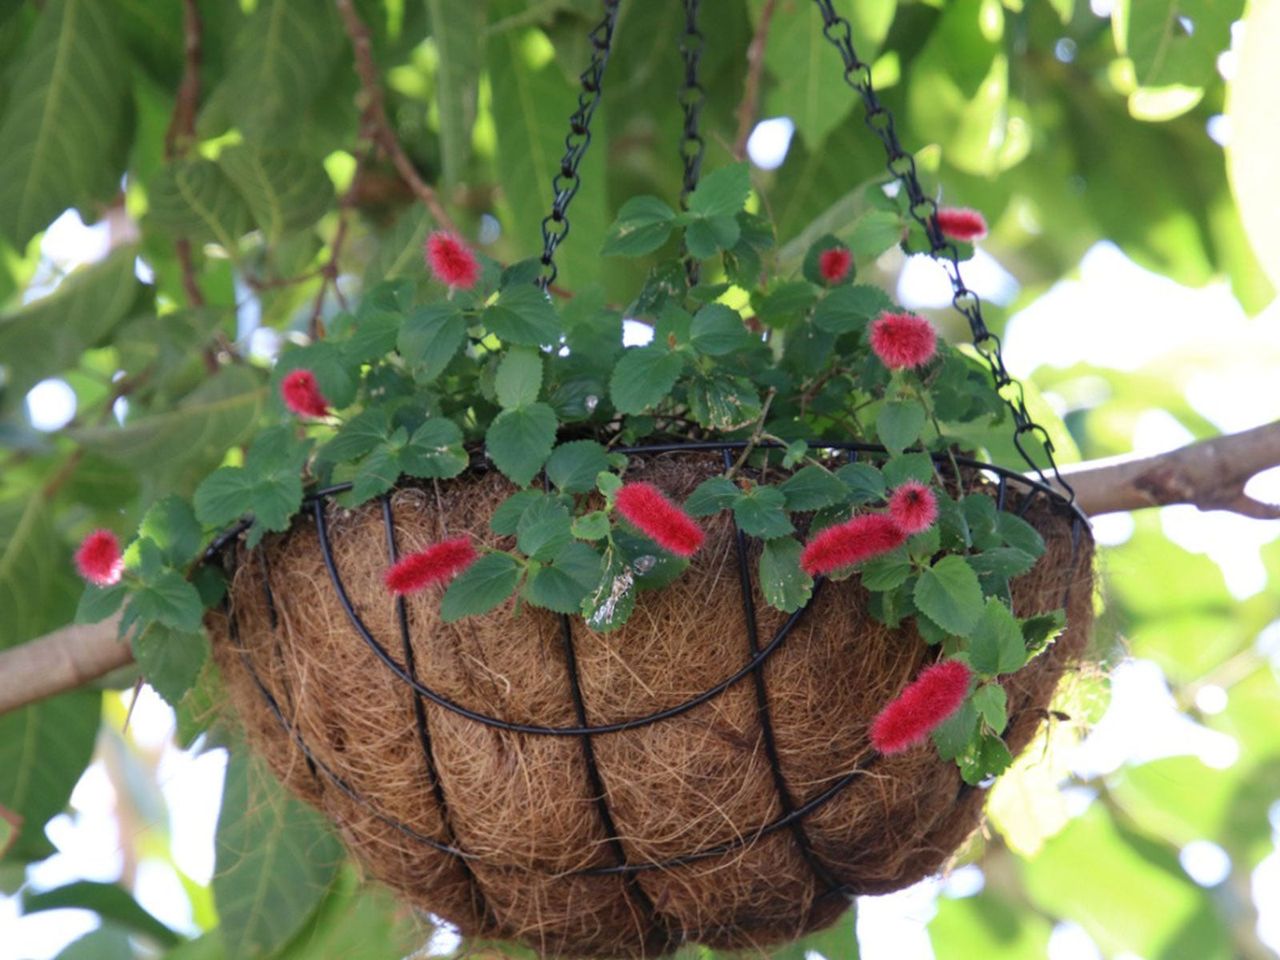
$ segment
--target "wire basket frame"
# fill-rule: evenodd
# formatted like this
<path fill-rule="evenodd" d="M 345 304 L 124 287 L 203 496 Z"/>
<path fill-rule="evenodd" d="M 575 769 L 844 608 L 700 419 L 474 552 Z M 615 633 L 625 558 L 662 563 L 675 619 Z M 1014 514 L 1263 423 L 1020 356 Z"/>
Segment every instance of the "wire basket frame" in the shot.
<path fill-rule="evenodd" d="M 553 726 L 508 721 L 467 707 L 436 691 L 420 676 L 414 664 L 411 627 L 403 596 L 395 600 L 401 655 L 398 659 L 386 643 L 373 635 L 352 602 L 335 558 L 325 509 L 331 497 L 351 487 L 343 483 L 308 494 L 305 509 L 314 523 L 327 576 L 351 627 L 373 655 L 411 697 L 418 740 L 446 836 L 429 837 L 375 807 L 309 747 L 255 667 L 240 637 L 234 607 L 225 601 L 229 640 L 265 706 L 304 758 L 312 776 L 325 781 L 412 842 L 456 858 L 464 869 L 479 856 L 460 847 L 450 827 L 449 809 L 438 776 L 425 704 L 429 703 L 471 721 L 498 730 L 529 735 L 579 738 L 591 795 L 615 863 L 576 870 L 570 876 L 623 876 L 638 905 L 652 915 L 652 905 L 634 878 L 643 872 L 669 869 L 732 853 L 783 829 L 791 833 L 799 851 L 827 897 L 844 896 L 858 892 L 837 880 L 817 857 L 805 831 L 804 820 L 874 769 L 884 755 L 872 748 L 816 796 L 798 802 L 784 776 L 775 743 L 764 667 L 810 610 L 826 579 L 816 577 L 810 599 L 784 621 L 765 643 L 758 631 L 747 535 L 735 528 L 734 545 L 746 633 L 743 662 L 718 682 L 684 701 L 658 711 L 608 723 L 591 724 L 578 673 L 573 617 L 559 614 L 564 659 L 575 710 L 576 724 Z M 728 841 L 661 861 L 629 862 L 610 809 L 608 795 L 595 760 L 594 739 L 650 726 L 687 713 L 749 678 L 756 692 L 757 717 L 781 815 Z M 1071 523 L 1071 566 L 1077 565 L 1080 541 L 1089 523 L 1079 508 L 1047 484 L 1004 468 L 957 455 L 954 465 L 984 472 L 994 481 L 996 507 L 1023 516 L 1038 499 Z M 728 440 L 654 444 L 620 448 L 627 455 L 674 455 L 719 452 L 727 469 L 748 442 Z M 882 447 L 865 443 L 820 441 L 814 446 L 843 453 L 851 461 L 888 456 Z M 390 494 L 379 499 L 389 564 L 396 561 L 395 519 Z M 216 561 L 245 528 L 244 521 L 219 536 L 206 553 L 207 560 Z M 268 569 L 264 566 L 263 586 L 271 631 L 280 629 Z M 939 469 L 953 464 L 948 453 L 932 454 Z M 962 783 L 957 801 L 976 787 Z M 1068 607 L 1072 585 L 1069 580 L 1062 603 Z"/>

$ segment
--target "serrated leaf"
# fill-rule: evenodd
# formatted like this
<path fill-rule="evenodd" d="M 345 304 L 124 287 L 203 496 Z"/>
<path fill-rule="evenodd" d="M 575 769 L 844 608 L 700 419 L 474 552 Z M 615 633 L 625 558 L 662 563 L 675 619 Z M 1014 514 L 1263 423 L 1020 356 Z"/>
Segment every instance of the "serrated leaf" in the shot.
<path fill-rule="evenodd" d="M 516 348 L 508 351 L 499 363 L 494 384 L 499 403 L 505 410 L 525 406 L 535 402 L 541 389 L 543 374 L 543 362 L 541 356 L 532 350 Z"/>
<path fill-rule="evenodd" d="M 839 477 L 828 470 L 816 465 L 809 465 L 802 468 L 790 477 L 779 486 L 786 500 L 786 509 L 790 511 L 812 511 L 845 502 L 849 494 L 849 489 Z"/>
<path fill-rule="evenodd" d="M 595 488 L 597 475 L 609 467 L 606 449 L 594 440 L 579 440 L 559 445 L 545 463 L 547 476 L 556 487 L 566 493 L 587 493 Z"/>
<path fill-rule="evenodd" d="M 611 529 L 611 525 L 608 514 L 603 511 L 594 511 L 573 519 L 571 527 L 572 535 L 576 538 L 591 541 L 598 541 L 608 536 Z"/>
<path fill-rule="evenodd" d="M 738 242 L 740 235 L 740 225 L 734 216 L 721 216 L 719 217 L 693 219 L 686 228 L 685 239 L 687 250 L 695 259 L 706 259 L 720 252 L 732 249 Z"/>
<path fill-rule="evenodd" d="M 616 408 L 621 413 L 638 414 L 655 405 L 668 396 L 684 365 L 684 359 L 680 354 L 670 351 L 665 346 L 652 345 L 626 350 L 616 365 L 610 380 L 610 394 Z"/>
<path fill-rule="evenodd" d="M 802 545 L 792 537 L 782 537 L 766 541 L 760 555 L 758 570 L 760 589 L 767 603 L 783 612 L 792 613 L 808 601 L 812 591 L 812 578 L 800 566 L 799 560 L 803 549 Z"/>
<path fill-rule="evenodd" d="M 541 567 L 531 575 L 525 586 L 524 595 L 530 602 L 558 613 L 577 613 L 587 595 L 600 584 L 602 569 L 601 556 L 584 543 L 574 542 L 563 547 L 550 566 Z"/>
<path fill-rule="evenodd" d="M 1002 733 L 1007 725 L 1007 697 L 1004 689 L 998 683 L 989 683 L 979 687 L 971 696 L 971 702 L 987 726 L 996 734 Z"/>
<path fill-rule="evenodd" d="M 143 222 L 146 229 L 168 237 L 185 237 L 198 242 L 213 241 L 229 251 L 234 251 L 241 236 L 249 230 L 252 218 L 249 207 L 231 180 L 215 162 L 201 158 L 172 161 L 149 183 L 148 210 Z"/>
<path fill-rule="evenodd" d="M 416 381 L 424 384 L 434 381 L 453 358 L 466 336 L 467 322 L 459 308 L 453 303 L 434 303 L 416 310 L 407 317 L 398 335 L 397 348 L 409 366 Z"/>
<path fill-rule="evenodd" d="M 976 574 L 963 557 L 945 556 L 919 576 L 912 596 L 918 609 L 950 634 L 963 637 L 968 636 L 977 625 L 983 614 L 984 606 L 982 591 Z"/>
<path fill-rule="evenodd" d="M 717 375 L 710 377 L 698 377 L 690 386 L 688 392 L 690 412 L 696 422 L 713 430 L 726 431 L 740 429 L 754 423 L 763 411 L 758 389 L 752 381 L 746 377 Z"/>
<path fill-rule="evenodd" d="M 1014 514 L 1003 511 L 999 511 L 996 517 L 995 528 L 1005 544 L 1016 549 L 1020 550 L 1034 558 L 1038 558 L 1044 553 L 1045 545 L 1042 536 L 1031 524 Z"/>
<path fill-rule="evenodd" d="M 695 350 L 709 356 L 723 356 L 749 348 L 759 342 L 746 328 L 739 313 L 726 305 L 718 303 L 709 303 L 700 308 L 693 318 L 690 333 L 690 341 Z"/>
<path fill-rule="evenodd" d="M 368 453 L 387 439 L 390 431 L 388 413 L 384 408 L 376 407 L 361 412 L 343 424 L 336 436 L 321 447 L 317 454 L 320 459 L 330 462 L 353 461 Z"/>
<path fill-rule="evenodd" d="M 496 417 L 486 433 L 486 452 L 500 471 L 519 486 L 526 486 L 538 472 L 552 450 L 555 440 L 557 421 L 554 411 L 544 403 L 535 403 L 523 408 L 504 411 Z"/>
<path fill-rule="evenodd" d="M 117 613 L 127 596 L 127 587 L 123 583 L 107 587 L 100 587 L 90 584 L 85 587 L 76 611 L 75 622 L 83 624 L 100 622 Z"/>
<path fill-rule="evenodd" d="M 722 510 L 731 508 L 741 493 L 738 487 L 730 480 L 723 476 L 714 476 L 700 483 L 685 502 L 684 507 L 692 515 L 696 517 L 709 516 Z"/>
<path fill-rule="evenodd" d="M 159 623 L 178 631 L 199 632 L 202 628 L 204 606 L 194 586 L 173 569 L 165 569 L 153 578 L 132 590 L 121 621 L 121 634 L 138 625 L 144 629 L 152 623 Z"/>
<path fill-rule="evenodd" d="M 203 531 L 190 505 L 180 497 L 169 496 L 153 504 L 144 515 L 138 530 L 139 536 L 147 538 L 158 546 L 165 562 L 176 567 L 183 566 L 195 558 L 200 551 L 204 540 Z"/>
<path fill-rule="evenodd" d="M 864 284 L 837 287 L 827 293 L 815 308 L 813 318 L 814 325 L 819 329 L 836 335 L 861 331 L 882 311 L 892 309 L 893 303 L 880 288 Z"/>
<path fill-rule="evenodd" d="M 807 6 L 788 10 L 786 16 L 773 18 L 770 23 L 767 45 L 764 50 L 765 65 L 775 81 L 765 96 L 766 116 L 784 115 L 793 118 L 798 136 L 811 151 L 818 151 L 829 135 L 854 109 L 854 99 L 842 82 L 832 82 L 829 45 L 823 34 L 822 19 L 817 8 Z M 866 58 L 869 54 L 855 36 L 858 53 Z M 756 3 L 754 15 L 758 22 L 760 5 Z"/>
<path fill-rule="evenodd" d="M 543 499 L 547 499 L 549 495 L 540 490 L 531 489 L 519 491 L 507 497 L 495 510 L 490 519 L 490 527 L 494 533 L 503 536 L 514 536 L 517 531 L 520 518 L 529 507 Z"/>
<path fill-rule="evenodd" d="M 704 218 L 733 217 L 744 208 L 750 189 L 750 173 L 747 163 L 736 163 L 719 168 L 704 176 L 689 198 L 688 209 L 693 216 Z"/>
<path fill-rule="evenodd" d="M 462 444 L 463 437 L 460 429 L 453 421 L 442 417 L 433 417 L 426 420 L 412 435 L 400 453 L 400 471 L 410 476 L 429 479 L 446 479 L 459 475 L 469 465 L 469 458 Z"/>
<path fill-rule="evenodd" d="M 881 470 L 869 463 L 857 462 L 843 465 L 834 472 L 851 492 L 851 502 L 856 505 L 882 499 L 887 494 L 887 485 L 885 477 Z"/>
<path fill-rule="evenodd" d="M 968 647 L 970 663 L 974 670 L 981 674 L 992 676 L 1014 672 L 1024 666 L 1028 658 L 1025 642 L 1019 623 L 1005 604 L 997 598 L 988 598 L 981 616 L 969 637 Z"/>
<path fill-rule="evenodd" d="M 899 454 L 918 440 L 925 423 L 925 411 L 918 401 L 891 401 L 882 406 L 876 420 L 876 429 L 879 440 L 891 453 Z"/>
<path fill-rule="evenodd" d="M 535 285 L 508 288 L 501 292 L 497 300 L 482 312 L 480 322 L 488 331 L 508 343 L 531 347 L 555 345 L 562 334 L 559 316 L 546 293 Z"/>
<path fill-rule="evenodd" d="M 655 197 L 649 196 L 636 196 L 627 201 L 619 211 L 616 219 L 609 229 L 602 252 L 605 256 L 641 256 L 657 249 L 666 242 L 672 230 L 675 214 L 667 204 Z"/>
<path fill-rule="evenodd" d="M 502 603 L 515 591 L 520 575 L 520 568 L 514 559 L 505 553 L 491 553 L 482 557 L 455 578 L 446 591 L 441 603 L 441 617 L 447 624 L 466 616 L 485 613 Z"/>
<path fill-rule="evenodd" d="M 856 223 L 849 239 L 849 247 L 855 255 L 868 258 L 876 258 L 902 241 L 903 223 L 898 213 L 882 210 L 872 210 L 860 217 Z"/>
<path fill-rule="evenodd" d="M 953 760 L 960 756 L 969 747 L 977 728 L 979 717 L 971 699 L 966 699 L 959 709 L 957 710 L 932 732 L 931 737 L 943 760 Z"/>
<path fill-rule="evenodd" d="M 767 294 L 759 301 L 757 309 L 757 319 L 768 326 L 776 328 L 788 328 L 804 316 L 817 300 L 817 292 L 811 283 L 804 281 L 791 281 L 772 285 Z"/>
<path fill-rule="evenodd" d="M 871 591 L 882 592 L 896 589 L 907 581 L 911 573 L 911 566 L 901 551 L 894 551 L 889 554 L 870 559 L 864 564 L 861 574 L 862 586 Z"/>
<path fill-rule="evenodd" d="M 517 546 L 520 551 L 532 559 L 543 561 L 549 560 L 572 540 L 570 513 L 567 508 L 554 498 L 545 497 L 531 503 L 522 513 L 517 525 Z"/>
<path fill-rule="evenodd" d="M 895 488 L 909 480 L 914 480 L 928 485 L 934 479 L 934 466 L 932 458 L 929 454 L 921 452 L 913 452 L 894 457 L 883 466 L 882 471 L 889 488 Z"/>
<path fill-rule="evenodd" d="M 233 750 L 229 760 L 215 838 L 216 864 L 211 885 L 220 921 L 219 928 L 227 957 L 260 958 L 270 956 L 293 937 L 317 906 L 335 877 L 344 852 L 321 815 L 283 790 L 257 760 L 243 750 Z"/>
<path fill-rule="evenodd" d="M 5 110 L 0 125 L 0 228 L 18 250 L 65 209 L 77 205 L 92 206 L 116 192 L 124 167 L 124 150 L 129 134 L 129 64 L 110 8 L 98 0 L 52 0 L 44 5 L 16 69 L 8 70 Z"/>
<path fill-rule="evenodd" d="M 209 652 L 208 639 L 203 630 L 192 632 L 176 630 L 159 623 L 153 623 L 144 629 L 135 632 L 131 640 L 131 647 L 135 659 L 147 680 L 160 696 L 172 706 L 176 707 L 190 688 L 195 684 Z"/>
<path fill-rule="evenodd" d="M 312 225 L 327 211 L 334 201 L 333 185 L 322 164 L 310 155 L 284 149 L 269 149 L 243 144 L 225 149 L 218 156 L 217 163 L 244 200 L 254 220 L 269 242 L 277 242 L 286 234 Z"/>
<path fill-rule="evenodd" d="M 747 493 L 739 494 L 733 504 L 734 517 L 737 524 L 746 534 L 766 539 L 782 537 L 792 532 L 793 527 L 786 513 L 786 500 L 782 491 L 774 487 L 757 486 Z"/>

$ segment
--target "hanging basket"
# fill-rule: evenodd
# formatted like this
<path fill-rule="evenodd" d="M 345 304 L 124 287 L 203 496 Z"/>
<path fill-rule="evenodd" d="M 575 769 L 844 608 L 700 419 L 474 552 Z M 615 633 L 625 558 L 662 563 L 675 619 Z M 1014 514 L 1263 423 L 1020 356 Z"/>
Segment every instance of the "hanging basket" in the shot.
<path fill-rule="evenodd" d="M 399 488 L 389 498 L 348 511 L 318 494 L 290 530 L 247 552 L 233 539 L 220 548 L 231 586 L 224 611 L 210 615 L 214 654 L 250 739 L 292 791 L 332 819 L 367 870 L 413 903 L 471 934 L 519 940 L 549 956 L 654 956 L 690 941 L 723 948 L 761 947 L 831 923 L 853 895 L 896 891 L 938 870 L 979 823 L 985 790 L 963 784 L 957 768 L 928 746 L 885 757 L 870 747 L 871 718 L 937 655 L 912 628 L 890 629 L 872 619 L 859 579 L 818 583 L 810 604 L 789 616 L 766 606 L 753 575 L 759 545 L 738 534 L 727 512 L 707 521 L 707 543 L 672 586 L 643 594 L 624 628 L 596 634 L 580 620 L 508 602 L 490 614 L 444 625 L 434 590 L 396 604 L 381 582 L 391 556 L 462 532 L 490 546 L 510 546 L 488 529 L 492 511 L 514 488 L 496 472 L 475 468 L 453 482 Z M 1091 625 L 1091 539 L 1077 512 L 1044 485 L 970 462 L 966 490 L 987 490 L 1002 509 L 1021 513 L 1042 535 L 1048 547 L 1032 571 L 1012 582 L 1013 607 L 1020 617 L 1065 607 L 1068 627 L 1049 650 L 1003 680 L 1010 710 L 1005 742 L 1015 755 L 1032 740 L 1063 671 L 1081 654 Z M 679 501 L 725 463 L 705 444 L 632 451 L 628 479 L 648 480 Z"/>

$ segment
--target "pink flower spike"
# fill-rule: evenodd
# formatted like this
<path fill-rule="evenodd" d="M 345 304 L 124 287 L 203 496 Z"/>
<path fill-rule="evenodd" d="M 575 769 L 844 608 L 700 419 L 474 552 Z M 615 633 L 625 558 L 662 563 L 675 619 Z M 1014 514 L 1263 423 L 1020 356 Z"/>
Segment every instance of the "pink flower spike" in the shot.
<path fill-rule="evenodd" d="M 437 231 L 430 234 L 426 243 L 426 263 L 437 279 L 448 286 L 466 290 L 475 286 L 480 276 L 480 265 L 474 253 L 461 239 L 447 232 Z"/>
<path fill-rule="evenodd" d="M 628 483 L 616 493 L 615 505 L 623 517 L 667 551 L 682 557 L 689 557 L 699 549 L 705 538 L 705 534 L 698 524 L 654 486 L 647 483 Z"/>
<path fill-rule="evenodd" d="M 395 595 L 402 595 L 420 590 L 433 583 L 448 581 L 471 565 L 478 556 L 470 540 L 465 537 L 459 537 L 434 544 L 422 551 L 406 555 L 385 572 L 384 581 L 388 590 Z"/>
<path fill-rule="evenodd" d="M 839 247 L 832 247 L 822 252 L 819 257 L 819 273 L 826 282 L 830 284 L 839 283 L 847 277 L 852 266 L 853 260 L 851 252 L 847 248 Z"/>
<path fill-rule="evenodd" d="M 906 534 L 885 514 L 864 514 L 838 525 L 825 529 L 806 545 L 801 556 L 801 567 L 811 575 L 825 574 L 887 552 L 900 546 L 906 541 Z"/>
<path fill-rule="evenodd" d="M 878 358 L 891 370 L 919 367 L 927 363 L 935 356 L 937 347 L 937 333 L 929 321 L 915 314 L 884 312 L 870 325 L 869 336 L 871 345 Z"/>
<path fill-rule="evenodd" d="M 933 491 L 926 485 L 914 480 L 908 480 L 895 489 L 889 499 L 889 515 L 896 525 L 905 533 L 909 535 L 923 532 L 933 525 L 938 515 L 937 499 Z"/>
<path fill-rule="evenodd" d="M 947 660 L 928 667 L 876 716 L 870 728 L 871 744 L 883 754 L 899 753 L 924 741 L 930 733 L 949 718 L 964 703 L 973 674 L 966 664 L 957 660 Z"/>
<path fill-rule="evenodd" d="M 300 416 L 323 417 L 328 414 L 328 402 L 320 390 L 314 375 L 307 369 L 298 369 L 287 374 L 281 382 L 281 392 L 284 403 L 291 411 Z"/>
<path fill-rule="evenodd" d="M 944 235 L 952 239 L 968 242 L 979 240 L 985 237 L 988 231 L 987 223 L 981 213 L 967 208 L 940 208 L 936 214 L 939 228 Z"/>
<path fill-rule="evenodd" d="M 74 561 L 80 576 L 90 583 L 102 587 L 110 586 L 119 582 L 123 573 L 124 563 L 119 542 L 115 534 L 108 530 L 99 529 L 86 536 L 74 554 Z"/>

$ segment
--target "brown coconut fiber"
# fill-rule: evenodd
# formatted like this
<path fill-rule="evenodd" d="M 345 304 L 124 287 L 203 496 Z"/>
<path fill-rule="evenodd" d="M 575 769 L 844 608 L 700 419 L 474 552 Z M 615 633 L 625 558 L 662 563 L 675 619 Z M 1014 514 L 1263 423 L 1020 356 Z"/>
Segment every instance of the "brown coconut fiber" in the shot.
<path fill-rule="evenodd" d="M 414 904 L 455 924 L 462 933 L 522 941 L 547 956 L 657 956 L 692 941 L 723 949 L 763 947 L 825 926 L 847 908 L 847 896 L 900 889 L 940 869 L 979 822 L 984 797 L 929 745 L 886 758 L 868 744 L 869 721 L 937 654 L 912 629 L 892 630 L 871 619 L 857 578 L 829 583 L 761 670 L 782 783 L 775 778 L 753 673 L 693 710 L 644 726 L 585 738 L 503 732 L 422 699 L 427 742 L 419 736 L 413 691 L 376 658 L 343 611 L 322 558 L 315 521 L 307 515 L 250 554 L 232 544 L 224 559 L 231 576 L 229 612 L 211 616 L 216 661 L 251 741 L 290 789 L 331 818 L 368 871 Z M 673 586 L 642 594 L 625 628 L 599 635 L 573 617 L 573 646 L 588 724 L 620 722 L 678 705 L 735 673 L 750 657 L 731 519 L 727 512 L 705 520 L 707 542 Z M 561 727 L 578 725 L 560 618 L 510 601 L 490 614 L 447 625 L 438 618 L 440 591 L 434 587 L 407 600 L 415 675 L 436 692 L 469 709 L 510 722 Z M 1031 741 L 1063 671 L 1084 649 L 1091 624 L 1091 542 L 1086 530 L 1073 552 L 1071 522 L 1041 495 L 1026 516 L 1045 536 L 1048 552 L 1013 587 L 1014 608 L 1022 617 L 1068 605 L 1068 629 L 1047 652 L 1005 680 L 1011 721 L 1005 739 L 1015 755 Z M 325 508 L 335 563 L 359 617 L 397 661 L 404 664 L 396 607 L 382 584 L 388 553 L 381 505 L 376 502 L 352 510 Z M 402 554 L 463 532 L 490 544 L 510 545 L 489 532 L 489 515 L 513 488 L 489 471 L 433 486 L 401 488 L 392 496 L 395 535 Z M 713 454 L 632 459 L 627 480 L 648 479 L 679 502 L 723 465 Z M 786 618 L 754 591 L 760 643 L 766 645 Z M 767 828 L 784 815 L 780 786 L 795 809 L 831 792 L 827 801 L 783 828 Z M 580 870 L 618 866 L 663 865 L 628 874 L 581 875 Z M 707 850 L 715 854 L 675 866 L 666 862 Z M 602 794 L 593 785 L 589 749 Z"/>

